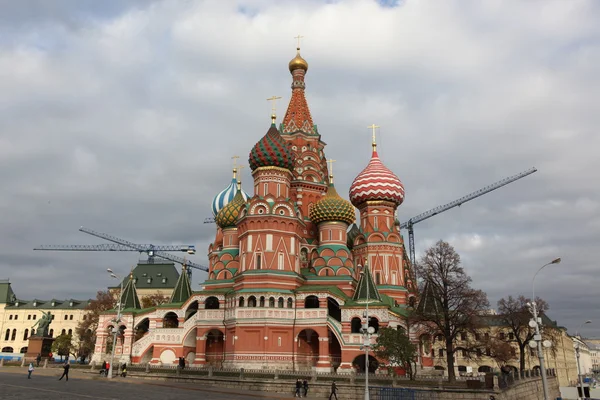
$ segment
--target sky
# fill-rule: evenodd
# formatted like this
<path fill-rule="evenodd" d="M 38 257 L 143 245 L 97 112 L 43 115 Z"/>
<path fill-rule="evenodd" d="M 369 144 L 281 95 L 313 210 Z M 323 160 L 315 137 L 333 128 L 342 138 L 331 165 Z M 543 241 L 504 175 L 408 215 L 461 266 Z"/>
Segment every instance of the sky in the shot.
<path fill-rule="evenodd" d="M 44 252 L 32 250 L 40 244 L 99 244 L 105 242 L 78 231 L 81 226 L 139 243 L 196 245 L 198 253 L 190 259 L 206 266 L 208 244 L 214 239 L 215 225 L 205 223 L 213 196 L 229 184 L 234 154 L 246 165 L 248 152 L 270 127 L 270 95 L 282 96 L 277 113 L 281 121 L 291 94 L 288 61 L 295 56 L 295 36 L 302 34 L 301 54 L 309 63 L 306 94 L 314 121 L 327 145 L 326 157 L 335 159 L 336 189 L 346 197 L 351 182 L 370 158 L 371 124 L 380 125 L 378 151 L 384 163 L 401 178 L 407 195 L 398 212 L 401 221 L 534 166 L 539 172 L 414 226 L 418 255 L 441 238 L 455 247 L 474 286 L 487 292 L 491 305 L 507 295 L 531 295 L 533 276 L 539 267 L 560 256 L 563 263 L 545 268 L 535 279 L 535 293 L 550 303 L 549 315 L 573 334 L 584 320 L 594 321 L 579 330 L 583 335 L 600 337 L 600 278 L 595 253 L 600 236 L 599 135 L 600 118 L 598 66 L 600 62 L 600 4 L 594 0 L 486 1 L 464 0 L 230 1 L 0 0 L 0 279 L 8 278 L 19 298 L 88 298 L 113 283 L 105 268 L 125 275 L 140 257 L 135 252 L 109 253 Z M 192 286 L 198 291 L 206 273 L 195 271 Z M 247 167 L 243 172 L 244 188 L 251 191 L 251 177 Z"/>

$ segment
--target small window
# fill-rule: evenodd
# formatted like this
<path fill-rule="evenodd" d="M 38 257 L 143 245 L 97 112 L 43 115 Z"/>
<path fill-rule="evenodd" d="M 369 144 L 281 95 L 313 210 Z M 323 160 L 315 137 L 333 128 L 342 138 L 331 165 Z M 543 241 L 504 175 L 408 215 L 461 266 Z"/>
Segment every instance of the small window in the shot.
<path fill-rule="evenodd" d="M 491 350 L 488 346 L 488 348 L 486 348 L 486 353 L 485 351 L 487 357 L 491 356 Z"/>
<path fill-rule="evenodd" d="M 27 318 L 29 320 L 31 320 L 31 315 L 28 315 Z"/>
<path fill-rule="evenodd" d="M 13 319 L 13 315 L 9 315 L 9 320 L 12 320 Z"/>
<path fill-rule="evenodd" d="M 281 345 L 281 337 L 278 337 L 278 347 L 281 347 L 282 343 Z"/>
<path fill-rule="evenodd" d="M 514 340 L 514 335 L 511 331 L 508 335 L 509 340 Z"/>
<path fill-rule="evenodd" d="M 265 300 L 264 296 L 261 296 L 259 300 L 259 307 L 264 307 L 265 305 Z"/>
<path fill-rule="evenodd" d="M 444 355 L 444 351 L 443 349 L 439 349 L 438 351 L 438 355 L 439 357 L 443 357 Z"/>
<path fill-rule="evenodd" d="M 36 320 L 37 317 L 34 313 L 33 318 L 33 320 Z"/>
<path fill-rule="evenodd" d="M 466 350 L 462 350 L 462 357 L 465 358 L 467 357 L 467 352 Z"/>
<path fill-rule="evenodd" d="M 18 320 L 18 315 L 15 315 L 14 318 L 16 320 Z"/>
<path fill-rule="evenodd" d="M 381 284 L 381 277 L 379 272 L 377 272 L 376 275 L 376 284 L 379 285 Z"/>
<path fill-rule="evenodd" d="M 64 315 L 64 320 L 68 320 L 68 315 Z"/>
<path fill-rule="evenodd" d="M 162 278 L 162 283 L 165 284 L 167 283 L 167 278 L 165 277 Z"/>
<path fill-rule="evenodd" d="M 266 196 L 268 192 L 268 184 L 266 183 L 265 182 L 263 186 L 264 190 L 263 196 Z"/>
<path fill-rule="evenodd" d="M 461 332 L 460 336 L 460 340 L 462 341 L 466 341 L 467 340 L 467 336 L 466 333 L 462 332 Z"/>
<path fill-rule="evenodd" d="M 291 297 L 289 299 L 288 297 L 287 304 L 287 308 L 293 308 L 293 301 Z"/>
<path fill-rule="evenodd" d="M 261 269 L 262 259 L 261 254 L 257 254 L 256 257 L 256 269 Z"/>
<path fill-rule="evenodd" d="M 69 318 L 69 320 L 73 320 L 74 315 L 70 315 Z"/>
<path fill-rule="evenodd" d="M 240 307 L 244 307 L 245 300 L 244 297 L 239 297 L 239 301 L 238 306 Z"/>
<path fill-rule="evenodd" d="M 278 300 L 278 307 L 280 308 L 284 308 L 284 301 L 283 297 L 280 297 Z"/>
<path fill-rule="evenodd" d="M 69 336 L 72 336 L 72 329 L 69 329 L 67 333 Z"/>

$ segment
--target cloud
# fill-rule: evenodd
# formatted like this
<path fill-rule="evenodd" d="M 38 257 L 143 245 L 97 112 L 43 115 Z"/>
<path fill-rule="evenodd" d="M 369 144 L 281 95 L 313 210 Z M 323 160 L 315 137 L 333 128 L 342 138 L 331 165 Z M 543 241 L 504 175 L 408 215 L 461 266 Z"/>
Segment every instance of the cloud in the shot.
<path fill-rule="evenodd" d="M 30 250 L 38 244 L 99 243 L 76 230 L 82 225 L 141 243 L 197 244 L 196 262 L 207 263 L 203 251 L 214 236 L 213 227 L 202 223 L 209 214 L 211 197 L 229 183 L 231 155 L 243 158 L 268 127 L 270 107 L 265 98 L 275 94 L 289 98 L 291 80 L 286 63 L 294 56 L 294 35 L 303 34 L 302 54 L 308 61 L 307 96 L 314 120 L 326 144 L 326 155 L 335 159 L 337 189 L 342 194 L 368 161 L 370 134 L 366 127 L 374 122 L 382 126 L 379 138 L 381 158 L 405 183 L 406 199 L 398 211 L 401 221 L 535 165 L 539 172 L 414 226 L 418 254 L 441 237 L 455 245 L 474 284 L 487 292 L 492 304 L 507 294 L 530 294 L 533 274 L 543 264 L 560 255 L 564 263 L 548 268 L 536 278 L 536 293 L 550 301 L 553 318 L 572 329 L 585 319 L 600 320 L 600 314 L 587 298 L 600 286 L 594 254 L 600 231 L 597 178 L 600 149 L 597 66 L 600 62 L 600 8 L 595 1 L 494 2 L 460 1 L 305 1 L 103 2 L 67 0 L 55 2 L 2 2 L 0 53 L 0 174 L 4 194 L 0 198 L 0 275 L 11 278 L 20 297 L 87 297 L 111 283 L 104 271 L 107 266 L 125 270 L 136 261 L 136 253 L 43 253 Z M 244 185 L 250 188 L 250 173 L 243 172 Z M 597 331 L 591 325 L 581 331 L 590 335 Z M 197 273 L 194 285 L 205 275 Z"/>

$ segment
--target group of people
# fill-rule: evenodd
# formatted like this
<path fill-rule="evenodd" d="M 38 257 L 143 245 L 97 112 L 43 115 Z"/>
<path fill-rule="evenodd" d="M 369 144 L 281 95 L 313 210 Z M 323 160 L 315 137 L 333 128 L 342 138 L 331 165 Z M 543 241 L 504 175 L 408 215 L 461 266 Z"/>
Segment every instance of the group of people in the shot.
<path fill-rule="evenodd" d="M 297 379 L 295 387 L 295 397 L 307 397 L 308 390 L 309 388 L 308 381 L 309 380 L 305 379 L 302 381 L 299 379 Z M 329 400 L 330 400 L 335 397 L 336 400 L 338 399 L 337 396 L 337 386 L 335 382 L 336 381 L 333 381 L 331 387 L 331 392 L 329 398 Z M 303 394 L 302 396 L 302 389 L 304 393 Z"/>
<path fill-rule="evenodd" d="M 103 361 L 99 374 L 107 377 L 110 369 L 110 363 Z M 121 367 L 121 374 L 120 372 L 121 377 L 126 377 L 127 373 L 127 364 L 123 363 Z M 119 366 L 117 364 L 117 376 L 119 375 L 119 371 L 118 373 Z"/>
<path fill-rule="evenodd" d="M 59 379 L 60 381 L 64 378 L 68 381 L 68 375 L 70 367 L 70 364 L 68 358 L 67 359 L 63 365 L 63 373 Z M 28 379 L 31 379 L 32 374 L 35 369 L 33 361 L 29 363 L 28 370 Z M 36 358 L 36 364 L 39 368 L 39 364 L 42 358 L 40 353 Z"/>

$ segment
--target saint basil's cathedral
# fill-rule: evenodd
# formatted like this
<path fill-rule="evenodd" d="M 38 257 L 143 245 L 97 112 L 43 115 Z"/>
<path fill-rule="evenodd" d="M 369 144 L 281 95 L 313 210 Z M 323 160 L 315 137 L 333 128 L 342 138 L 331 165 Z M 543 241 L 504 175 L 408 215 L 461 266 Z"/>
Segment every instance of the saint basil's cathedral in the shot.
<path fill-rule="evenodd" d="M 120 332 L 115 351 L 121 362 L 175 364 L 181 356 L 192 366 L 211 364 L 220 367 L 256 369 L 311 369 L 344 372 L 364 365 L 363 336 L 360 329 L 365 323 L 365 305 L 369 308 L 369 324 L 375 332 L 372 343 L 379 328 L 403 326 L 410 307 L 414 306 L 416 291 L 396 213 L 404 198 L 404 188 L 399 178 L 383 164 L 378 155 L 374 135 L 371 157 L 363 171 L 355 178 L 350 188 L 348 202 L 337 193 L 325 155 L 325 145 L 312 119 L 305 95 L 305 80 L 309 64 L 298 54 L 288 63 L 292 79 L 290 102 L 282 122 L 277 127 L 275 114 L 268 130 L 249 152 L 249 163 L 253 179 L 253 196 L 244 192 L 234 170 L 232 184 L 214 198 L 212 209 L 217 227 L 215 239 L 208 249 L 209 271 L 201 291 L 192 291 L 185 265 L 168 304 L 142 310 L 136 291 L 136 279 L 131 273 L 123 290 L 121 303 L 124 308 L 119 324 Z M 109 312 L 100 316 L 94 360 L 102 362 L 108 352 L 115 313 Z M 360 212 L 356 221 L 355 206 Z"/>

